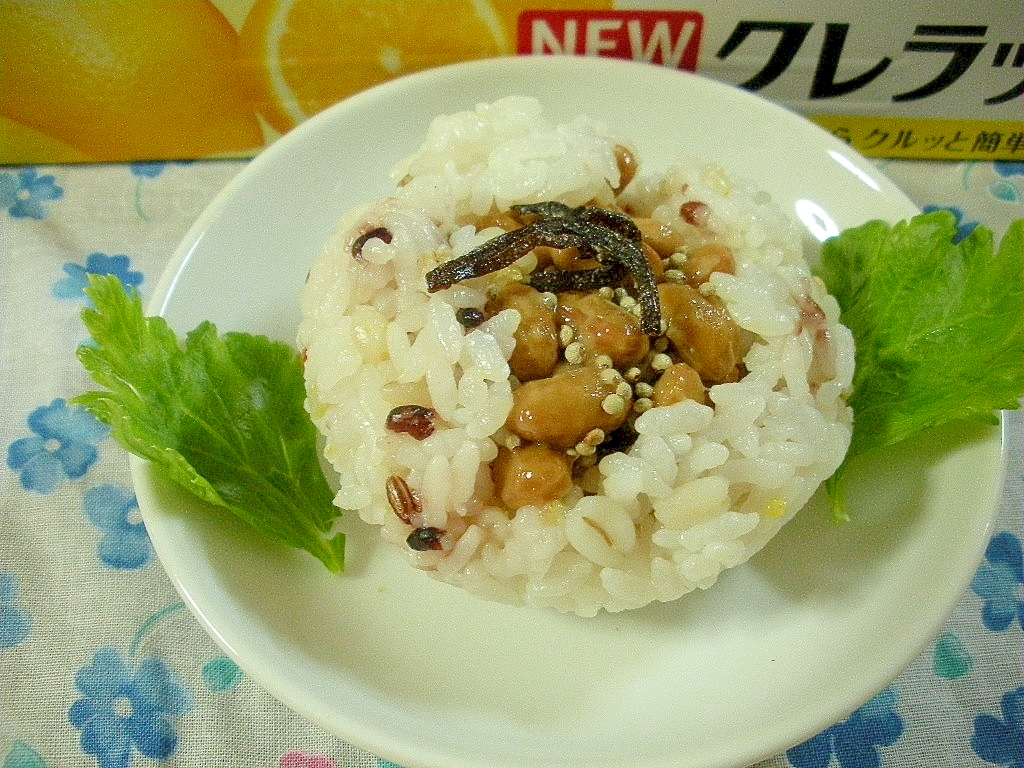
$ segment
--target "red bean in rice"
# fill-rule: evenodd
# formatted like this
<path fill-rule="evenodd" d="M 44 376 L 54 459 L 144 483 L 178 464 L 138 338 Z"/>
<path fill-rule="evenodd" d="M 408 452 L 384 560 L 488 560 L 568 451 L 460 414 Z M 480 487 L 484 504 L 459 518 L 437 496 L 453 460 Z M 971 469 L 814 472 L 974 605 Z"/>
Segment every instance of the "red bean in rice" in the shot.
<path fill-rule="evenodd" d="M 512 97 L 435 119 L 420 150 L 397 168 L 394 194 L 347 214 L 313 266 L 301 296 L 302 320 L 297 340 L 306 357 L 307 408 L 325 438 L 325 456 L 337 473 L 336 506 L 357 512 L 416 567 L 487 599 L 549 607 L 586 616 L 676 599 L 693 590 L 712 586 L 722 571 L 740 565 L 766 544 L 840 464 L 850 441 L 851 413 L 845 402 L 853 374 L 853 342 L 833 298 L 809 270 L 796 226 L 750 183 L 732 178 L 716 165 L 677 164 L 653 176 L 641 170 L 621 192 L 618 188 L 624 142 L 587 117 L 553 125 L 534 99 Z M 573 477 L 558 497 L 508 510 L 496 492 L 491 463 L 521 439 L 506 424 L 520 382 L 509 371 L 520 314 L 516 309 L 484 313 L 498 286 L 531 274 L 540 257 L 533 251 L 509 267 L 429 294 L 424 277 L 429 270 L 505 232 L 500 220 L 513 205 L 549 201 L 618 209 L 681 236 L 678 243 L 660 244 L 666 280 L 686 280 L 685 255 L 711 243 L 732 253 L 730 267 L 701 276 L 698 293 L 720 303 L 748 341 L 738 378 L 709 384 L 703 402 L 688 396 L 664 406 L 622 372 L 633 440 L 618 450 L 601 446 L 605 433 L 592 433 L 567 452 Z M 389 414 L 410 405 L 430 411 L 406 410 L 402 429 L 388 428 Z M 388 501 L 396 497 L 396 477 L 401 481 L 402 514 Z M 665 341 L 653 340 L 650 355 L 665 354 Z"/>

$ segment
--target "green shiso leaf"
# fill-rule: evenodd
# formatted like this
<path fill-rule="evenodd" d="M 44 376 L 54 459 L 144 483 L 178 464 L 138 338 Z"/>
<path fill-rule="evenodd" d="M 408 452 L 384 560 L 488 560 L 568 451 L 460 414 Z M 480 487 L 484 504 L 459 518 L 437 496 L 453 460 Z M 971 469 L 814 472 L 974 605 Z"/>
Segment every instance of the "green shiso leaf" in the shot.
<path fill-rule="evenodd" d="M 154 463 L 173 481 L 208 502 L 225 508 L 254 528 L 277 541 L 310 552 L 334 573 L 344 567 L 344 535 L 330 533 L 338 513 L 319 463 L 316 430 L 303 407 L 305 393 L 300 355 L 286 344 L 260 336 L 231 332 L 220 336 L 213 324 L 204 321 L 181 341 L 161 317 L 144 317 L 140 296 L 133 290 L 128 294 L 116 276 L 93 276 L 86 290 L 96 309 L 85 309 L 81 316 L 95 343 L 78 348 L 78 358 L 102 390 L 84 393 L 73 399 L 111 427 L 112 436 L 128 451 Z"/>
<path fill-rule="evenodd" d="M 862 454 L 900 442 L 927 429 L 956 420 L 998 421 L 994 411 L 1017 408 L 1024 393 L 1024 220 L 1013 222 L 996 250 L 992 231 L 980 226 L 961 242 L 955 243 L 956 219 L 948 210 L 919 215 L 894 226 L 876 220 L 846 231 L 824 243 L 819 273 L 842 308 L 841 319 L 854 335 L 857 359 L 850 404 L 855 415 L 851 445 L 843 465 L 828 482 L 834 516 L 846 518 L 842 490 L 851 460 Z"/>

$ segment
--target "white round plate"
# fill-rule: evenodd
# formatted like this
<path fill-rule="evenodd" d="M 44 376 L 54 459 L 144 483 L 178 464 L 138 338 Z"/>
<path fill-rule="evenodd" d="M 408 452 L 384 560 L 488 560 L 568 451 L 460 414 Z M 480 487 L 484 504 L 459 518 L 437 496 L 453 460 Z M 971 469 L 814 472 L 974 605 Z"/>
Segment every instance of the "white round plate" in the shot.
<path fill-rule="evenodd" d="M 267 542 L 221 511 L 205 508 L 136 460 L 132 466 L 141 511 L 162 564 L 197 618 L 241 668 L 280 701 L 334 734 L 407 768 L 586 766 L 717 768 L 743 766 L 782 751 L 838 721 L 889 683 L 927 645 L 966 588 L 987 540 L 1003 476 L 999 429 L 945 429 L 866 463 L 849 488 L 852 523 L 834 525 L 820 495 L 761 552 L 707 591 L 637 611 L 588 619 L 483 602 L 415 571 L 349 514 L 347 571 L 334 577 L 310 556 Z M 809 245 L 828 232 L 878 218 L 894 221 L 918 212 L 909 200 L 846 145 L 796 115 L 733 87 L 658 66 L 601 59 L 540 57 L 492 60 L 428 71 L 361 93 L 301 125 L 246 166 L 194 225 L 156 289 L 149 308 L 184 333 L 206 318 L 225 330 L 255 331 L 293 342 L 299 318 L 297 299 L 306 271 L 344 210 L 389 192 L 391 165 L 417 147 L 432 117 L 515 93 L 536 96 L 558 121 L 588 113 L 634 144 L 647 170 L 659 168 L 678 154 L 720 162 L 730 174 L 752 178 L 807 227 Z"/>

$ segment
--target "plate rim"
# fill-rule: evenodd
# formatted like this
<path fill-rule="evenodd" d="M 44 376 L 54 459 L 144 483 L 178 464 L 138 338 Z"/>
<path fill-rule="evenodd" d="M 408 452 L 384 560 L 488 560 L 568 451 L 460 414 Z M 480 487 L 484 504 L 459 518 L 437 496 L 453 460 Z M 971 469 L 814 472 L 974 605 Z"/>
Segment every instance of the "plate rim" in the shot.
<path fill-rule="evenodd" d="M 201 245 L 205 231 L 215 226 L 221 207 L 266 166 L 271 166 L 280 155 L 355 105 L 374 99 L 399 87 L 413 87 L 425 78 L 443 78 L 451 71 L 489 70 L 500 63 L 516 67 L 524 60 L 555 57 L 501 57 L 492 59 L 448 65 L 404 76 L 354 95 L 314 116 L 271 145 L 254 158 L 219 191 L 187 231 L 154 286 L 147 308 L 148 312 L 164 316 L 172 304 L 178 280 Z M 358 746 L 385 757 L 379 745 L 359 743 L 350 735 L 337 734 L 330 723 L 309 715 L 301 703 L 272 689 L 264 683 L 265 676 L 252 669 L 248 659 L 238 658 L 235 650 L 210 622 L 201 606 L 182 581 L 180 574 L 168 572 L 169 578 L 203 628 L 240 667 L 274 697 L 302 716 Z M 749 98 L 761 106 L 801 121 L 814 130 L 823 142 L 830 143 L 839 151 L 866 165 L 867 161 L 835 136 L 786 107 L 702 75 L 675 70 L 672 75 L 699 79 L 714 88 L 721 86 L 731 91 L 742 100 Z M 887 682 L 870 695 L 881 690 L 927 647 L 956 606 L 959 597 L 936 615 L 927 632 L 923 633 L 915 652 L 889 665 L 890 673 Z M 999 435 L 999 475 L 996 490 L 1004 486 L 1007 468 L 1007 421 L 1001 417 Z M 618 68 L 623 66 L 652 67 L 648 64 L 602 59 L 579 59 L 571 65 Z M 131 455 L 129 468 L 136 486 L 149 470 L 148 462 Z M 990 515 L 978 547 L 976 562 L 980 562 L 998 510 L 997 503 Z M 429 755 L 431 765 L 439 765 L 440 758 L 446 766 L 479 764 L 445 755 Z M 911 205 L 917 208 L 884 174 L 868 166 L 868 172 L 887 183 Z M 967 588 L 973 571 L 967 570 L 961 573 L 959 595 Z M 425 763 L 410 761 L 408 756 L 402 755 L 403 764 L 408 768 Z M 848 708 L 847 714 L 868 700 L 870 696 Z M 163 542 L 154 541 L 158 556 L 164 562 L 160 553 Z M 762 755 L 759 751 L 754 760 L 771 757 L 775 752 Z M 145 521 L 148 514 L 140 500 L 140 511 Z"/>

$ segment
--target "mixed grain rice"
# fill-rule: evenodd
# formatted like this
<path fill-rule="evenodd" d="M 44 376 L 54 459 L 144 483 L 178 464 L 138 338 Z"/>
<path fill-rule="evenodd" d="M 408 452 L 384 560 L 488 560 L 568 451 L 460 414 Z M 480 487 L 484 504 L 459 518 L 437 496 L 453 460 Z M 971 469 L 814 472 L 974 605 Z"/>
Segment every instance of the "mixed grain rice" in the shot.
<path fill-rule="evenodd" d="M 419 151 L 396 168 L 394 194 L 348 213 L 312 268 L 301 298 L 303 319 L 297 340 L 306 357 L 307 407 L 325 440 L 325 456 L 337 473 L 337 507 L 356 511 L 417 568 L 489 600 L 549 607 L 586 616 L 667 601 L 714 584 L 722 571 L 742 564 L 766 544 L 840 464 L 850 440 L 851 413 L 845 402 L 853 374 L 853 338 L 838 321 L 838 305 L 808 269 L 797 228 L 762 192 L 713 165 L 677 164 L 653 176 L 645 169 L 616 197 L 620 171 L 615 149 L 627 144 L 587 118 L 553 125 L 533 99 L 512 97 L 434 120 Z M 709 387 L 710 406 L 690 400 L 662 407 L 636 406 L 636 440 L 627 450 L 605 454 L 556 502 L 507 510 L 496 500 L 489 466 L 509 436 L 504 426 L 517 384 L 508 367 L 519 316 L 508 309 L 467 328 L 457 311 L 483 309 L 490 286 L 532 269 L 529 256 L 511 268 L 428 294 L 423 275 L 440 262 L 465 253 L 503 231 L 469 224 L 512 205 L 550 200 L 573 206 L 615 204 L 675 226 L 686 204 L 706 205 L 700 238 L 726 244 L 735 256 L 734 274 L 714 272 L 702 290 L 718 297 L 752 339 L 742 379 Z M 431 434 L 423 438 L 385 428 L 389 412 L 408 403 L 430 407 L 438 417 Z M 408 545 L 411 532 L 429 527 L 444 534 L 443 546 L 419 550 Z M 404 494 L 416 520 L 395 513 Z M 362 235 L 358 260 L 353 257 L 353 241 Z"/>

